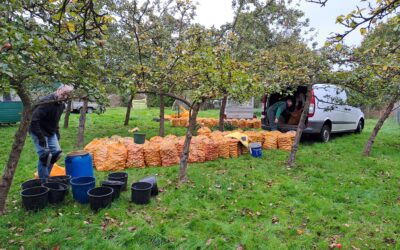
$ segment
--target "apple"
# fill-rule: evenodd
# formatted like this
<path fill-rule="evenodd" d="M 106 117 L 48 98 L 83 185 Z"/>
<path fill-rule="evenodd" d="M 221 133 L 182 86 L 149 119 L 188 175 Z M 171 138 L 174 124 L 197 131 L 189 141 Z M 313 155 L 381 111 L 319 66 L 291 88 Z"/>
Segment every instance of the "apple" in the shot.
<path fill-rule="evenodd" d="M 342 248 L 342 244 L 338 243 L 336 244 L 336 248 L 341 249 Z"/>

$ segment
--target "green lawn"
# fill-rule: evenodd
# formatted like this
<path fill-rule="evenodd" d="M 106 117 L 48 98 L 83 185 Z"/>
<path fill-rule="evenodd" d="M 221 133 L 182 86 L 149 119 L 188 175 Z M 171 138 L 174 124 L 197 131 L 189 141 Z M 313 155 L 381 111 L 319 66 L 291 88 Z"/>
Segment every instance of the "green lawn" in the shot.
<path fill-rule="evenodd" d="M 238 159 L 220 160 L 199 164 L 191 164 L 187 170 L 192 183 L 176 189 L 177 166 L 166 168 L 128 169 L 130 183 L 150 174 L 156 174 L 163 192 L 147 206 L 140 206 L 130 203 L 130 192 L 125 192 L 111 207 L 96 214 L 91 212 L 89 206 L 84 206 L 72 201 L 71 194 L 63 205 L 49 207 L 36 213 L 26 212 L 21 207 L 19 184 L 32 177 L 36 167 L 36 157 L 31 140 L 27 140 L 12 187 L 8 203 L 9 214 L 0 218 L 0 248 L 13 249 L 51 249 L 56 246 L 66 249 L 195 249 L 235 249 L 241 245 L 248 249 L 326 249 L 334 238 L 346 249 L 400 249 L 400 128 L 393 122 L 388 122 L 383 128 L 375 143 L 371 158 L 361 157 L 362 148 L 375 122 L 367 121 L 365 132 L 360 135 L 350 134 L 336 137 L 328 144 L 306 142 L 302 144 L 298 156 L 298 167 L 289 171 L 285 166 L 287 153 L 280 151 L 264 151 L 263 159 L 254 159 L 247 155 Z M 88 114 L 86 142 L 96 137 L 116 135 L 128 136 L 127 128 L 123 126 L 124 109 L 109 109 L 104 115 Z M 138 126 L 150 136 L 157 135 L 158 124 L 151 119 L 157 116 L 157 109 L 133 111 L 130 128 Z M 4 167 L 16 126 L 1 126 L 0 131 L 0 162 Z M 66 153 L 72 150 L 76 137 L 78 114 L 71 117 L 70 129 L 62 130 L 62 147 Z M 166 133 L 184 135 L 184 128 L 171 128 L 167 122 Z M 107 173 L 96 172 L 97 181 L 104 179 Z M 217 111 L 209 111 L 199 116 L 217 116 Z"/>

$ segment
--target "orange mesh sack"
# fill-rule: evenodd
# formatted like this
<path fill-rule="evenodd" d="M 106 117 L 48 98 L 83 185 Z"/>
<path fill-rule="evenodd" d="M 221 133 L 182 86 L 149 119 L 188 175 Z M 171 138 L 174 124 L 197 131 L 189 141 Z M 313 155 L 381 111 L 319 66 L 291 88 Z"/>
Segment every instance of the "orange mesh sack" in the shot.
<path fill-rule="evenodd" d="M 240 149 L 240 145 L 239 140 L 231 138 L 228 138 L 227 141 L 228 141 L 229 149 L 229 156 L 233 158 L 235 158 L 239 157 L 241 152 Z"/>
<path fill-rule="evenodd" d="M 266 149 L 277 149 L 278 147 L 278 135 L 281 133 L 278 131 L 272 131 L 268 133 L 266 133 L 264 140 L 263 148 Z"/>
<path fill-rule="evenodd" d="M 144 168 L 145 166 L 144 149 L 143 144 L 135 144 L 133 138 L 127 137 L 125 138 L 124 139 L 124 143 L 127 150 L 127 156 L 126 167 L 129 168 Z"/>
<path fill-rule="evenodd" d="M 240 119 L 238 123 L 238 127 L 241 128 L 246 128 L 246 120 L 244 119 Z"/>
<path fill-rule="evenodd" d="M 180 125 L 180 120 L 177 118 L 173 119 L 171 119 L 171 123 L 172 127 L 179 127 Z"/>
<path fill-rule="evenodd" d="M 204 144 L 205 160 L 206 161 L 212 161 L 217 159 L 218 157 L 218 145 L 212 140 L 208 138 L 207 138 L 202 139 L 202 140 Z"/>
<path fill-rule="evenodd" d="M 177 139 L 175 143 L 177 151 L 179 158 L 181 157 L 183 150 L 185 139 L 185 137 L 181 137 Z"/>
<path fill-rule="evenodd" d="M 107 164 L 112 168 L 109 170 L 123 170 L 125 167 L 126 162 L 127 158 L 127 150 L 123 142 L 121 141 L 117 141 L 110 143 L 108 146 L 107 159 L 106 164 Z"/>
<path fill-rule="evenodd" d="M 95 157 L 94 159 L 96 170 L 101 171 L 113 171 L 120 170 L 124 169 L 127 159 L 127 150 L 123 142 L 119 140 L 114 139 L 109 139 L 103 143 L 103 145 L 98 147 L 95 152 Z"/>
<path fill-rule="evenodd" d="M 178 164 L 179 162 L 178 152 L 174 141 L 172 140 L 164 140 L 160 145 L 160 153 L 162 166 L 169 166 Z"/>
<path fill-rule="evenodd" d="M 278 137 L 278 148 L 283 150 L 290 151 L 292 148 L 296 134 L 296 132 L 292 131 L 288 131 L 290 132 L 280 134 Z"/>
<path fill-rule="evenodd" d="M 155 136 L 153 137 L 148 141 L 155 143 L 159 143 L 159 144 L 163 142 L 164 138 L 159 136 Z"/>
<path fill-rule="evenodd" d="M 200 135 L 202 135 L 209 136 L 211 133 L 212 132 L 210 128 L 206 127 L 201 127 L 201 128 L 197 130 L 197 134 Z"/>
<path fill-rule="evenodd" d="M 95 165 L 95 153 L 98 148 L 99 147 L 103 145 L 104 140 L 103 138 L 101 139 L 95 139 L 93 140 L 88 144 L 84 147 L 84 150 L 90 153 L 92 156 L 93 165 Z"/>
<path fill-rule="evenodd" d="M 204 144 L 202 140 L 197 138 L 198 137 L 193 137 L 191 142 L 189 156 L 188 162 L 191 163 L 203 162 L 205 161 L 205 157 Z"/>
<path fill-rule="evenodd" d="M 256 132 L 256 142 L 260 142 L 261 144 L 261 146 L 264 142 L 265 138 L 265 134 L 263 132 L 257 131 Z"/>
<path fill-rule="evenodd" d="M 184 127 L 188 126 L 188 119 L 186 118 L 179 118 L 179 123 L 180 127 Z"/>
<path fill-rule="evenodd" d="M 219 125 L 219 120 L 217 119 L 211 119 L 210 121 L 210 125 L 209 123 L 210 127 L 215 127 Z"/>
<path fill-rule="evenodd" d="M 253 128 L 253 120 L 245 120 L 245 128 Z"/>
<path fill-rule="evenodd" d="M 261 120 L 257 119 L 254 121 L 253 127 L 257 129 L 261 128 L 262 126 L 261 127 L 262 123 L 261 125 Z"/>
<path fill-rule="evenodd" d="M 226 159 L 230 157 L 230 151 L 229 140 L 227 138 L 223 137 L 222 137 L 217 140 L 219 141 L 218 148 L 218 154 L 220 158 L 222 158 Z"/>
<path fill-rule="evenodd" d="M 242 133 L 246 134 L 248 137 L 248 142 L 250 143 L 255 142 L 259 142 L 258 139 L 259 137 L 257 132 L 255 131 L 246 131 Z"/>
<path fill-rule="evenodd" d="M 93 154 L 93 163 L 97 171 L 107 171 L 108 169 L 108 167 L 105 163 L 107 159 L 108 148 L 107 147 L 108 142 L 106 140 L 102 140 L 101 142 L 95 150 Z"/>
<path fill-rule="evenodd" d="M 210 136 L 211 138 L 217 136 L 222 136 L 222 132 L 220 131 L 213 131 Z"/>
<path fill-rule="evenodd" d="M 201 127 L 205 126 L 204 123 L 205 118 L 197 118 L 196 120 L 196 124 L 201 126 Z"/>
<path fill-rule="evenodd" d="M 169 135 L 165 136 L 163 140 L 166 141 L 164 140 L 170 141 L 174 141 L 178 139 L 178 137 L 174 135 Z"/>
<path fill-rule="evenodd" d="M 160 148 L 160 144 L 158 143 L 150 142 L 146 142 L 144 145 L 144 153 L 146 166 L 152 167 L 153 166 L 161 166 L 162 161 L 161 163 Z"/>

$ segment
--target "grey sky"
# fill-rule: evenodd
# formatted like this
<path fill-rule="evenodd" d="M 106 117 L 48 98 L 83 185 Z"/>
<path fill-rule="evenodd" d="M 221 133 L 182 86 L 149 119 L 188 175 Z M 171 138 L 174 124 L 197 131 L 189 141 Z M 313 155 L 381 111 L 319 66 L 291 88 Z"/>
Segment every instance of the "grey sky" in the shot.
<path fill-rule="evenodd" d="M 315 28 L 317 33 L 315 39 L 318 43 L 318 47 L 322 46 L 332 32 L 339 32 L 344 30 L 342 26 L 335 23 L 336 17 L 342 14 L 347 14 L 356 8 L 356 6 L 360 4 L 360 0 L 330 0 L 325 7 L 320 7 L 318 4 L 308 3 L 304 0 L 300 1 L 300 8 L 305 12 L 305 16 L 310 19 L 310 26 Z M 214 25 L 217 27 L 233 19 L 233 13 L 231 7 L 231 0 L 198 0 L 199 5 L 198 7 L 196 21 L 208 27 Z M 349 45 L 357 45 L 361 42 L 362 37 L 358 31 L 355 31 L 346 38 L 345 43 Z"/>

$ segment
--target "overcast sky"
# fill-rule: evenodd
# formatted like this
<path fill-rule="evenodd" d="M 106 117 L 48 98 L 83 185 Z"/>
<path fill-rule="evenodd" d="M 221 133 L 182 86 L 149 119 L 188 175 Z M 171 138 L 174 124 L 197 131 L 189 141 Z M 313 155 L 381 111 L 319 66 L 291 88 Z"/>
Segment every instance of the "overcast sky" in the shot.
<path fill-rule="evenodd" d="M 304 0 L 300 0 L 300 7 L 305 13 L 305 17 L 310 18 L 310 27 L 314 27 L 316 34 L 315 41 L 318 42 L 318 47 L 323 46 L 326 39 L 333 32 L 339 32 L 344 30 L 340 25 L 335 24 L 336 17 L 342 14 L 347 14 L 355 9 L 356 5 L 360 3 L 360 0 L 330 0 L 325 7 L 321 7 L 317 4 L 309 3 Z M 199 5 L 197 11 L 196 21 L 208 27 L 214 25 L 217 27 L 227 22 L 232 21 L 233 17 L 233 12 L 231 6 L 231 0 L 198 0 Z M 362 38 L 359 32 L 355 31 L 346 38 L 345 43 L 349 45 L 359 45 Z"/>

